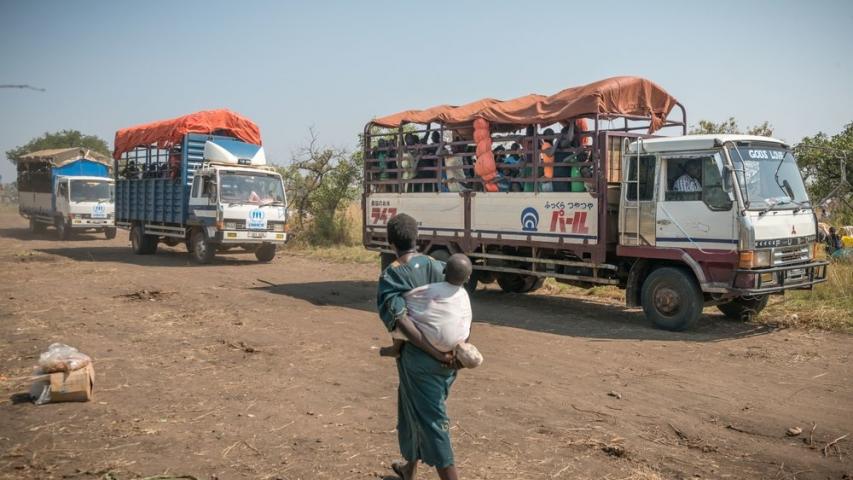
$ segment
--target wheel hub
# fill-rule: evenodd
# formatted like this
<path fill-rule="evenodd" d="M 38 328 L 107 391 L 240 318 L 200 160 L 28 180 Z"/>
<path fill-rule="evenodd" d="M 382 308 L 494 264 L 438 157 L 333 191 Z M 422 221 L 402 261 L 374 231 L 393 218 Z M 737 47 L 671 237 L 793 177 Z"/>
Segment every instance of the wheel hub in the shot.
<path fill-rule="evenodd" d="M 681 301 L 678 292 L 671 288 L 667 287 L 662 287 L 655 290 L 654 300 L 655 306 L 658 311 L 664 314 L 671 315 L 679 310 Z"/>

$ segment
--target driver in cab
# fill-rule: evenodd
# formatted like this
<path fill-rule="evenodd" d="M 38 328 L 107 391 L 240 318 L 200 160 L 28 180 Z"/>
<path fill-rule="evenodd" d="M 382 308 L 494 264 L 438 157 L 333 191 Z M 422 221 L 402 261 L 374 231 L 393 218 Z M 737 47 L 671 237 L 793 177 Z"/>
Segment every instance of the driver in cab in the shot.
<path fill-rule="evenodd" d="M 684 173 L 676 179 L 673 185 L 673 191 L 680 192 L 701 192 L 702 190 L 701 182 L 699 181 L 700 175 L 700 166 L 699 162 L 692 161 L 686 163 L 684 167 Z"/>

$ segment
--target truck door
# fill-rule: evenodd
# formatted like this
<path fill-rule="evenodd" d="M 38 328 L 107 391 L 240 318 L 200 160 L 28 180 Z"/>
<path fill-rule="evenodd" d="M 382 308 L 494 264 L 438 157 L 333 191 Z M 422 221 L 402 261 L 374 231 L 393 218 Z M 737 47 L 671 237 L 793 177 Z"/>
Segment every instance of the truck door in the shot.
<path fill-rule="evenodd" d="M 662 155 L 661 159 L 659 187 L 660 191 L 657 209 L 656 231 L 658 246 L 685 248 L 696 248 L 706 250 L 735 250 L 737 243 L 737 232 L 732 208 L 733 202 L 729 193 L 724 190 L 721 173 L 723 163 L 721 155 L 717 152 L 693 152 Z"/>
<path fill-rule="evenodd" d="M 619 220 L 620 244 L 634 246 L 652 246 L 656 245 L 655 232 L 655 199 L 658 159 L 655 155 L 626 153 L 623 157 L 621 196 Z"/>

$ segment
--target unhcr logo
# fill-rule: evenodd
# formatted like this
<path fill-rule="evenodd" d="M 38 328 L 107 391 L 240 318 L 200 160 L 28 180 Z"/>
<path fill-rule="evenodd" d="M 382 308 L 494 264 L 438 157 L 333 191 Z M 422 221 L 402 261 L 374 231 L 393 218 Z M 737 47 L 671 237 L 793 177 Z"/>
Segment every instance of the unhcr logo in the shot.
<path fill-rule="evenodd" d="M 253 220 L 263 220 L 265 216 L 264 212 L 262 210 L 256 209 L 251 211 L 250 212 L 250 219 Z"/>
<path fill-rule="evenodd" d="M 521 216 L 521 220 L 522 230 L 529 232 L 534 232 L 538 230 L 539 215 L 536 209 L 532 207 L 526 207 L 522 212 Z"/>

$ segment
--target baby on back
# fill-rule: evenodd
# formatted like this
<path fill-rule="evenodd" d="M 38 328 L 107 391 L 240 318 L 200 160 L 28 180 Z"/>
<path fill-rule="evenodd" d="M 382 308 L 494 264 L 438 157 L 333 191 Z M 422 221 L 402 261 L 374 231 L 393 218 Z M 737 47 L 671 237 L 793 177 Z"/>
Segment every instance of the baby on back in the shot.
<path fill-rule="evenodd" d="M 411 290 L 404 294 L 408 316 L 427 341 L 436 349 L 443 352 L 453 351 L 460 364 L 467 368 L 473 368 L 482 364 L 482 356 L 472 344 L 467 343 L 471 328 L 472 314 L 469 296 L 464 286 L 472 272 L 471 262 L 465 255 L 455 254 L 447 261 L 445 271 L 445 281 L 430 284 Z M 397 357 L 404 342 L 409 339 L 397 328 L 391 332 L 394 345 L 380 349 L 380 355 L 385 356 Z"/>

